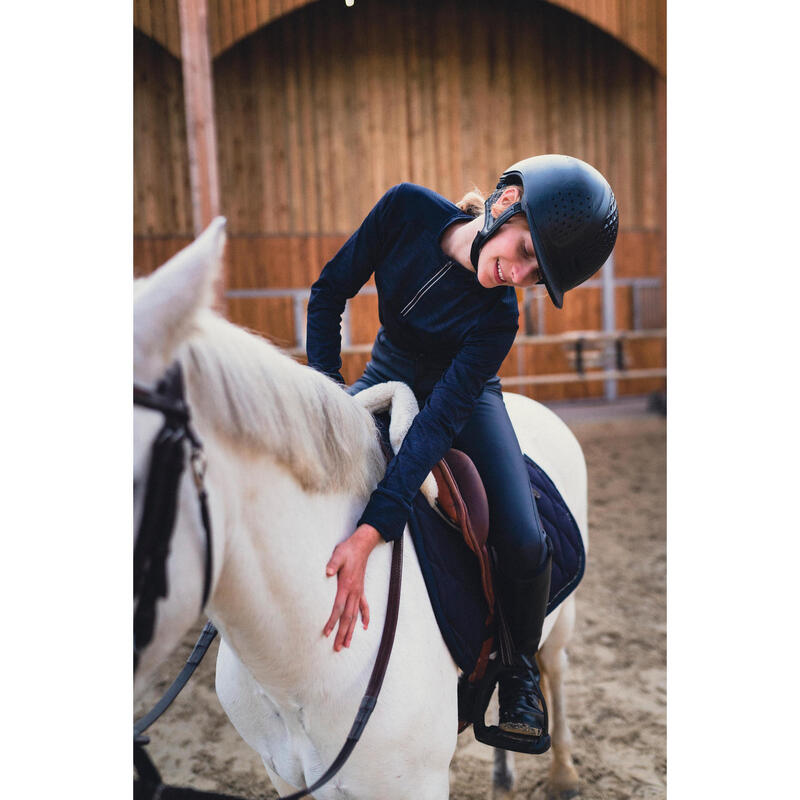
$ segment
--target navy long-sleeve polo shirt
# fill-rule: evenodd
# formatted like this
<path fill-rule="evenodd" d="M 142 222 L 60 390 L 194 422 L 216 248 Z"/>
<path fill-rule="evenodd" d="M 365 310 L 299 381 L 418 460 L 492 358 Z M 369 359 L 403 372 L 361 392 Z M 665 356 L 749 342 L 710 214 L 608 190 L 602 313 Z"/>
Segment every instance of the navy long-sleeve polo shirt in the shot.
<path fill-rule="evenodd" d="M 374 272 L 378 296 L 380 321 L 391 345 L 447 366 L 414 421 L 400 449 L 388 465 L 384 477 L 372 495 L 359 523 L 372 524 L 388 542 L 401 537 L 412 501 L 426 475 L 443 456 L 466 423 L 487 381 L 494 377 L 512 345 L 518 328 L 518 309 L 515 291 L 510 287 L 483 288 L 473 271 L 448 258 L 439 245 L 444 230 L 456 221 L 472 219 L 450 201 L 423 187 L 403 182 L 389 190 L 374 207 L 358 229 L 328 263 L 312 287 L 307 316 L 307 352 L 310 365 L 341 383 L 341 316 L 348 298 L 353 298 Z"/>

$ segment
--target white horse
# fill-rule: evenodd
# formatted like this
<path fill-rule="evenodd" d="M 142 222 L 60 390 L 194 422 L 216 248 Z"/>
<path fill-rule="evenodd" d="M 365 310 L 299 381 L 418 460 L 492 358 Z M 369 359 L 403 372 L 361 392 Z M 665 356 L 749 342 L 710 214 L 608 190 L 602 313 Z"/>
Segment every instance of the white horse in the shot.
<path fill-rule="evenodd" d="M 337 653 L 322 632 L 336 594 L 336 578 L 326 578 L 325 567 L 335 546 L 349 535 L 385 467 L 369 412 L 332 381 L 286 356 L 268 342 L 224 320 L 209 308 L 224 246 L 224 220 L 219 218 L 194 242 L 149 277 L 136 282 L 134 294 L 134 379 L 152 386 L 176 358 L 184 369 L 187 402 L 207 457 L 207 485 L 214 536 L 212 585 L 205 612 L 222 633 L 215 681 L 220 702 L 242 738 L 259 753 L 275 789 L 282 795 L 310 785 L 331 764 L 349 732 L 375 659 L 386 610 L 391 547 L 377 546 L 369 560 L 364 587 L 372 615 L 368 630 L 357 628 L 350 647 Z M 457 708 L 457 669 L 438 631 L 412 543 L 406 530 L 400 610 L 395 643 L 378 704 L 352 756 L 335 778 L 313 796 L 326 800 L 336 798 L 443 800 L 449 792 L 448 768 L 456 746 Z M 139 661 L 136 692 L 197 620 L 202 593 L 205 541 L 193 483 L 187 469 L 179 488 L 177 519 L 168 564 L 168 597 L 158 603 L 155 635 Z M 546 471 L 566 500 L 586 541 L 587 517 L 586 470 L 581 448 L 568 428 L 551 411 L 527 398 L 506 394 L 506 402 L 523 449 Z M 566 645 L 575 622 L 572 597 L 546 619 L 539 657 L 550 707 L 552 747 L 551 790 L 562 795 L 576 791 L 578 779 L 571 761 L 562 689 Z M 159 412 L 138 408 L 134 412 L 134 520 L 138 527 L 153 440 L 163 420 Z M 509 773 L 500 769 L 498 783 L 508 782 Z"/>

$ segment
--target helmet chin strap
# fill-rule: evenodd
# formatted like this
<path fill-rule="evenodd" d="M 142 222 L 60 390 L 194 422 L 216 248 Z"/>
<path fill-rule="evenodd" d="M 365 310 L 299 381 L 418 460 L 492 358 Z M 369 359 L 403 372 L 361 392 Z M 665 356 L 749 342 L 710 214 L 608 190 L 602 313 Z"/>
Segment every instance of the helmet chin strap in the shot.
<path fill-rule="evenodd" d="M 504 187 L 500 187 L 485 202 L 484 224 L 481 230 L 476 235 L 471 246 L 470 255 L 470 260 L 477 274 L 480 251 L 485 244 L 509 218 L 523 211 L 521 202 L 514 203 L 506 209 L 496 218 L 492 216 L 491 207 Z"/>

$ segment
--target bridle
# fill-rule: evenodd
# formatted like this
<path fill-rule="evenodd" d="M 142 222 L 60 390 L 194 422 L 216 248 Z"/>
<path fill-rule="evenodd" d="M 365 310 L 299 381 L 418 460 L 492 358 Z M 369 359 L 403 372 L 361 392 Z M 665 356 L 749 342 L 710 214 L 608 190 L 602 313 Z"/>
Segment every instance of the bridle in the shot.
<path fill-rule="evenodd" d="M 141 653 L 153 637 L 157 600 L 167 596 L 166 565 L 176 518 L 179 483 L 185 467 L 185 440 L 190 444 L 190 459 L 206 540 L 205 572 L 201 611 L 209 598 L 212 575 L 212 531 L 204 482 L 206 462 L 202 444 L 191 425 L 189 407 L 185 400 L 181 364 L 176 360 L 167 370 L 154 389 L 134 383 L 134 404 L 161 412 L 164 416 L 164 423 L 153 443 L 143 511 L 134 548 L 134 601 L 138 599 L 134 613 L 134 671 Z M 402 537 L 393 543 L 388 602 L 384 627 L 374 667 L 353 724 L 342 748 L 331 766 L 310 786 L 279 800 L 297 800 L 312 793 L 330 780 L 342 767 L 355 747 L 376 705 L 391 652 L 398 618 L 402 570 Z M 165 786 L 158 771 L 144 749 L 149 740 L 143 733 L 166 709 L 192 674 L 216 634 L 214 626 L 208 622 L 184 669 L 156 706 L 134 726 L 134 763 L 140 778 L 134 782 L 134 798 L 170 797 L 175 799 L 244 800 L 229 795 Z"/>
<path fill-rule="evenodd" d="M 202 444 L 191 425 L 189 408 L 185 400 L 181 364 L 175 361 L 153 389 L 134 383 L 133 404 L 161 412 L 165 421 L 153 443 L 143 511 L 134 547 L 134 669 L 138 666 L 138 657 L 153 637 L 157 600 L 168 595 L 166 565 L 176 519 L 179 484 L 185 467 L 185 441 L 190 445 L 190 460 L 206 541 L 205 570 L 201 608 L 205 607 L 210 591 L 213 568 L 211 524 L 204 481 L 206 462 Z"/>

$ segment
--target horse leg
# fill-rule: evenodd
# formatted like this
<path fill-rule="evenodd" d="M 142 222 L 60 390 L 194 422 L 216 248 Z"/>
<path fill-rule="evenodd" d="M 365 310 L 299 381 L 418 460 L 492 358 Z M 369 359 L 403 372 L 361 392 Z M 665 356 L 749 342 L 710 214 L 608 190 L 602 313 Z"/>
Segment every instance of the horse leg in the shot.
<path fill-rule="evenodd" d="M 571 756 L 571 733 L 567 722 L 563 686 L 564 673 L 567 663 L 565 647 L 573 631 L 575 619 L 575 606 L 573 597 L 569 597 L 562 606 L 553 629 L 540 650 L 537 657 L 547 691 L 552 758 L 548 781 L 548 798 L 555 800 L 566 800 L 577 796 L 579 781 Z"/>
<path fill-rule="evenodd" d="M 513 800 L 517 776 L 516 774 L 514 752 L 495 747 L 493 755 L 493 772 L 490 800 Z M 486 724 L 497 724 L 499 716 L 498 694 L 495 688 L 486 712 Z"/>
<path fill-rule="evenodd" d="M 494 748 L 494 760 L 492 789 L 491 796 L 492 800 L 511 800 L 514 795 L 514 787 L 516 780 L 516 775 L 514 753 L 503 749 Z"/>

